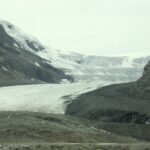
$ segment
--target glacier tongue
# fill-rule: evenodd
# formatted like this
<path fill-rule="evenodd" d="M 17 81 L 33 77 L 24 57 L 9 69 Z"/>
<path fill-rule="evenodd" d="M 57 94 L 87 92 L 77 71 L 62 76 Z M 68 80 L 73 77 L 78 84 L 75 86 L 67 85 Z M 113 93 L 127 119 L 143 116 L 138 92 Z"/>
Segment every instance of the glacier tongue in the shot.
<path fill-rule="evenodd" d="M 16 86 L 4 87 L 0 88 L 0 98 L 1 96 L 0 105 L 0 110 L 3 111 L 28 111 L 41 112 L 59 114 L 63 114 L 65 113 L 65 109 L 67 105 L 66 101 L 69 101 L 80 94 L 93 90 L 103 85 L 93 82 L 94 83 L 81 82 L 77 82 L 79 83 L 65 84 L 44 84 L 32 85 Z M 67 97 L 70 99 L 65 99 Z M 105 85 L 105 83 L 102 84 Z"/>

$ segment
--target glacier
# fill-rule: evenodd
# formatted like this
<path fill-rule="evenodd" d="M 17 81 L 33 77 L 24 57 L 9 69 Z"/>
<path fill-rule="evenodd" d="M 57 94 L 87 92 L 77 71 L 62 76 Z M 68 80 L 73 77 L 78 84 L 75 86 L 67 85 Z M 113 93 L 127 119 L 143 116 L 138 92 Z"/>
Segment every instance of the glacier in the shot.
<path fill-rule="evenodd" d="M 108 83 L 98 84 L 99 83 L 77 82 L 79 83 L 65 84 L 67 83 L 57 84 L 42 84 L 17 86 L 1 87 L 0 90 L 0 98 L 1 96 L 0 103 L 0 111 L 26 111 L 41 112 L 57 114 L 64 114 L 65 112 L 66 107 L 71 100 L 77 96 L 81 95 L 80 94 L 88 92 L 107 84 Z"/>
<path fill-rule="evenodd" d="M 64 71 L 68 75 L 74 76 L 74 83 L 67 82 L 64 78 L 60 84 L 44 84 L 26 85 L 20 86 L 0 87 L 0 111 L 28 111 L 43 112 L 59 114 L 64 114 L 66 106 L 70 103 L 72 99 L 82 94 L 93 90 L 106 85 L 118 83 L 134 81 L 138 79 L 142 74 L 144 67 L 150 59 L 150 53 L 140 53 L 135 55 L 117 56 L 95 56 L 58 50 L 54 48 L 41 44 L 39 40 L 23 32 L 21 29 L 6 21 L 0 21 L 0 25 L 2 25 L 5 29 L 5 30 L 15 41 L 12 46 L 17 48 L 18 47 L 31 52 L 43 58 L 45 62 L 51 64 L 51 65 Z M 36 61 L 35 64 L 37 67 L 41 67 Z M 8 68 L 3 67 L 3 71 Z"/>

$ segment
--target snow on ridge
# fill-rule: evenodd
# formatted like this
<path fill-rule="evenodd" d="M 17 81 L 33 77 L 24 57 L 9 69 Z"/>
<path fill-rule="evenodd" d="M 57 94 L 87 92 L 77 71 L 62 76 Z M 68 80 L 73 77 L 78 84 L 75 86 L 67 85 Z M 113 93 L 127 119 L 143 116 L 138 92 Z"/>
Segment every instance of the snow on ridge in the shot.
<path fill-rule="evenodd" d="M 86 55 L 78 53 L 74 53 L 70 52 L 67 53 L 55 50 L 55 49 L 48 48 L 44 51 L 40 51 L 38 54 L 39 56 L 52 61 L 51 63 L 56 67 L 60 68 L 64 68 L 68 69 L 72 68 L 72 69 L 78 66 L 85 66 L 103 68 L 107 67 L 112 68 L 134 68 L 135 66 L 140 67 L 144 67 L 144 66 L 147 62 L 146 60 L 145 63 L 142 64 L 135 62 L 136 59 L 143 59 L 143 60 L 149 57 L 150 59 L 150 53 L 148 53 L 144 55 L 137 55 L 134 57 L 130 55 L 124 56 L 102 56 Z M 66 67 L 69 66 L 69 68 Z M 61 62 L 60 64 L 58 63 Z"/>
<path fill-rule="evenodd" d="M 142 74 L 143 69 L 144 67 L 147 63 L 150 58 L 150 55 L 144 56 L 143 57 L 139 55 L 138 57 L 122 56 L 96 56 L 84 55 L 79 53 L 75 53 L 69 52 L 71 53 L 66 53 L 50 48 L 46 47 L 48 48 L 44 51 L 39 51 L 38 54 L 41 57 L 51 61 L 50 64 L 57 68 L 64 70 L 66 74 L 71 75 L 75 78 L 75 81 L 94 81 L 103 79 L 105 81 L 109 79 L 110 80 L 115 82 L 117 81 L 122 82 L 126 82 L 133 81 L 139 78 Z"/>
<path fill-rule="evenodd" d="M 13 38 L 15 39 L 15 40 L 19 45 L 20 46 L 25 49 L 31 51 L 35 53 L 41 57 L 51 61 L 51 64 L 55 66 L 55 67 L 69 69 L 74 69 L 81 65 L 81 64 L 85 66 L 87 65 L 93 67 L 97 66 L 104 67 L 121 67 L 130 68 L 135 67 L 136 64 L 135 64 L 134 60 L 137 58 L 150 56 L 150 52 L 143 52 L 133 53 L 118 55 L 100 56 L 90 55 L 80 54 L 82 53 L 71 52 L 58 50 L 44 46 L 39 42 L 39 40 L 23 32 L 21 29 L 6 21 L 0 21 L 0 24 L 4 27 L 6 32 Z M 15 42 L 13 46 L 18 47 L 18 46 Z M 27 42 L 31 42 L 32 46 L 29 46 L 31 45 Z M 35 52 L 36 48 L 38 50 Z M 144 65 L 146 64 L 141 64 Z"/>
<path fill-rule="evenodd" d="M 17 44 L 19 44 L 20 47 L 26 50 L 28 50 L 34 52 L 33 48 L 31 48 L 27 42 L 31 42 L 32 43 L 34 48 L 36 49 L 40 49 L 40 47 L 44 47 L 40 44 L 39 40 L 34 37 L 33 37 L 29 35 L 28 35 L 22 31 L 19 27 L 15 26 L 12 24 L 6 21 L 0 21 L 0 23 L 4 28 L 7 33 L 10 36 L 18 43 L 16 44 L 15 43 L 16 48 L 18 46 Z"/>
<path fill-rule="evenodd" d="M 2 68 L 4 71 L 8 71 L 8 69 L 4 66 L 2 66 Z"/>
<path fill-rule="evenodd" d="M 37 67 L 41 67 L 39 63 L 37 62 L 35 62 L 35 64 Z"/>

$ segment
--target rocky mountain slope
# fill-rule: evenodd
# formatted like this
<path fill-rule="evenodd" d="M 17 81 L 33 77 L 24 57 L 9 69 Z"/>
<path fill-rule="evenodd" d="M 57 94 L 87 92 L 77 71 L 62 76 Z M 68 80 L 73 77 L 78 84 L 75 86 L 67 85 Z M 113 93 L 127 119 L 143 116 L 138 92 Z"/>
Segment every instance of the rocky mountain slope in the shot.
<path fill-rule="evenodd" d="M 150 67 L 150 61 L 146 66 L 144 70 L 143 76 L 138 80 L 135 82 L 126 83 L 107 86 L 82 95 L 80 96 L 71 103 L 68 107 L 66 113 L 72 115 L 88 118 L 89 119 L 102 121 L 106 122 L 110 122 L 135 123 L 149 124 L 150 120 Z"/>
<path fill-rule="evenodd" d="M 65 73 L 61 70 L 54 67 L 46 60 L 40 57 L 36 54 L 37 51 L 41 51 L 45 49 L 44 48 L 36 39 L 32 38 L 30 38 L 23 33 L 22 33 L 20 29 L 19 29 L 13 25 L 7 22 L 0 22 L 0 77 L 1 75 L 0 82 L 0 86 L 11 85 L 21 84 L 42 83 L 46 82 L 49 83 L 57 83 L 61 82 L 62 79 L 71 79 L 69 76 L 65 75 Z"/>

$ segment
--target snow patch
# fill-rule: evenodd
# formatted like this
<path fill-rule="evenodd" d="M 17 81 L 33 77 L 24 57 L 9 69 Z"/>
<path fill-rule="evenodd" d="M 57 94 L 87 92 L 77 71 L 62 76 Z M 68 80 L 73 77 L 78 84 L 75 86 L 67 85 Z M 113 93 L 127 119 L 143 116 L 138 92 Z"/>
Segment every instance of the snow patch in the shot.
<path fill-rule="evenodd" d="M 39 63 L 37 62 L 35 62 L 35 64 L 37 67 L 41 67 Z"/>
<path fill-rule="evenodd" d="M 8 69 L 6 67 L 2 66 L 2 69 L 6 71 L 8 71 Z"/>
<path fill-rule="evenodd" d="M 15 47 L 19 47 L 18 46 L 15 42 L 14 45 Z"/>
<path fill-rule="evenodd" d="M 34 48 L 39 49 L 39 46 L 35 43 L 33 43 Z"/>

